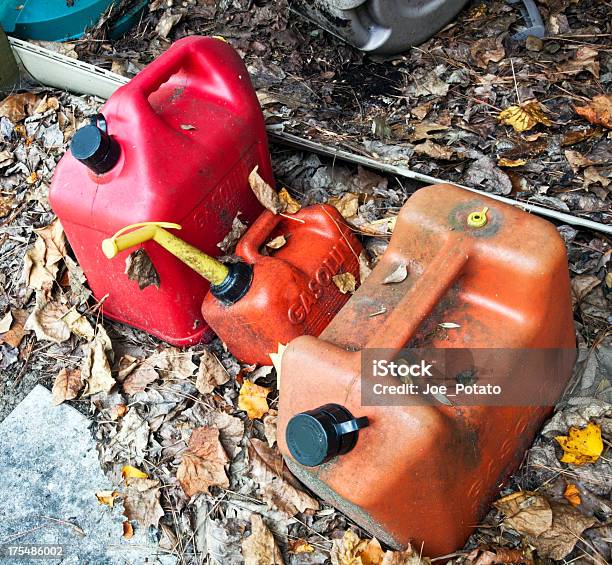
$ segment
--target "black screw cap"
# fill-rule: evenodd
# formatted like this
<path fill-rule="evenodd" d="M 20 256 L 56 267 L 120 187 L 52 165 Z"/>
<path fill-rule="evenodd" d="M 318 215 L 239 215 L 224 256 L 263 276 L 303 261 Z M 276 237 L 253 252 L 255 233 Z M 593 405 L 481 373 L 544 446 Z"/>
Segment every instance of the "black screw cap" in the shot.
<path fill-rule="evenodd" d="M 253 270 L 251 266 L 243 262 L 228 265 L 229 273 L 225 280 L 220 285 L 211 285 L 210 290 L 212 295 L 226 305 L 230 305 L 235 303 L 243 297 L 247 292 L 251 285 L 253 277 Z"/>
<path fill-rule="evenodd" d="M 286 440 L 290 453 L 297 462 L 308 467 L 314 467 L 322 464 L 336 456 L 347 453 L 356 446 L 359 430 L 370 425 L 367 417 L 354 418 L 352 414 L 343 406 L 336 404 L 327 404 L 318 408 L 295 415 L 289 421 L 286 430 Z"/>
<path fill-rule="evenodd" d="M 75 134 L 70 145 L 70 150 L 73 156 L 84 164 L 96 174 L 102 174 L 112 169 L 119 159 L 120 153 L 120 149 L 119 145 L 106 131 L 106 123 L 103 117 L 99 114 L 91 118 L 91 123 L 80 128 Z M 99 120 L 102 127 L 97 126 Z"/>

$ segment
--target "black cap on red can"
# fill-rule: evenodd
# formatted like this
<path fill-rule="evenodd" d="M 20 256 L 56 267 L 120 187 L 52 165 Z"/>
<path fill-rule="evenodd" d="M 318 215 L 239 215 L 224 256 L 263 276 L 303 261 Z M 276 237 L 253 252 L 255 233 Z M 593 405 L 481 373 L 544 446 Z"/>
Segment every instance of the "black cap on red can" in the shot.
<path fill-rule="evenodd" d="M 85 165 L 96 174 L 102 174 L 112 169 L 119 159 L 120 153 L 120 147 L 116 140 L 109 135 L 106 130 L 106 122 L 104 118 L 100 113 L 91 118 L 91 122 L 77 130 L 73 137 L 70 146 L 70 150 L 73 156 Z"/>

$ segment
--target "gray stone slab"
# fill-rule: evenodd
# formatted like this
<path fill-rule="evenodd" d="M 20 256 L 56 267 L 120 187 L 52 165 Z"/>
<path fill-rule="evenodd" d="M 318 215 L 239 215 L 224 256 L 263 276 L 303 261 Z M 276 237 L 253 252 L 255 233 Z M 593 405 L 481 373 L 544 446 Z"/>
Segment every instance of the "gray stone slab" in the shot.
<path fill-rule="evenodd" d="M 122 509 L 120 503 L 113 509 L 99 504 L 95 496 L 95 491 L 113 489 L 100 468 L 93 438 L 89 429 L 91 421 L 69 405 L 52 406 L 50 392 L 39 384 L 0 425 L 0 548 L 5 544 L 63 544 L 63 558 L 52 559 L 8 558 L 2 555 L 0 562 L 20 564 L 29 563 L 94 564 L 98 565 L 175 563 L 174 557 L 161 553 L 154 540 L 143 531 L 130 540 L 122 538 Z"/>

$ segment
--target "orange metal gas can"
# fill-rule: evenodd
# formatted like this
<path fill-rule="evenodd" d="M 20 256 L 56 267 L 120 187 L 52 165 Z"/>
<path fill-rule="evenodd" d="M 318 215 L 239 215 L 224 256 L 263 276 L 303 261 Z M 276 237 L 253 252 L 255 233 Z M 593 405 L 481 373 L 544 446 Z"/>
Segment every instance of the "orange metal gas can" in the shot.
<path fill-rule="evenodd" d="M 294 339 L 283 354 L 280 379 L 279 446 L 291 470 L 310 488 L 390 547 L 401 548 L 413 543 L 429 556 L 441 556 L 462 547 L 470 533 L 483 517 L 504 480 L 518 467 L 525 451 L 568 382 L 575 357 L 575 340 L 565 248 L 553 225 L 517 209 L 447 184 L 417 190 L 400 212 L 389 247 L 374 270 L 319 337 L 305 336 Z M 465 376 L 472 359 L 489 352 L 490 379 L 512 392 L 505 403 L 485 400 L 459 401 L 449 394 L 402 404 L 371 401 L 369 368 L 362 360 L 374 351 L 388 361 L 418 348 L 429 348 L 452 359 L 446 368 L 447 374 Z M 402 265 L 406 267 L 407 277 L 395 276 L 387 280 Z"/>

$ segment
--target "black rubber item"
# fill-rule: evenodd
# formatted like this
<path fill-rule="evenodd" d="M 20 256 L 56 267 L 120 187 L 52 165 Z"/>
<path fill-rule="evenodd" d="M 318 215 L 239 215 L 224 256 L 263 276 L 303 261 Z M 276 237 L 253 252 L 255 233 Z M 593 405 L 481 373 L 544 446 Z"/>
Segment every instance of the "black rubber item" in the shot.
<path fill-rule="evenodd" d="M 109 135 L 106 130 L 106 122 L 103 115 L 99 114 L 92 117 L 90 124 L 84 126 L 75 133 L 70 145 L 70 150 L 73 156 L 84 164 L 96 174 L 102 174 L 107 172 L 114 167 L 120 156 L 120 147 L 116 140 Z"/>
<path fill-rule="evenodd" d="M 297 462 L 308 467 L 314 467 L 322 464 L 339 455 L 346 454 L 356 446 L 359 430 L 368 426 L 369 422 L 367 417 L 354 418 L 352 414 L 343 406 L 336 404 L 327 404 L 318 408 L 295 415 L 289 421 L 286 429 L 285 436 L 290 453 Z"/>
<path fill-rule="evenodd" d="M 225 280 L 219 285 L 211 285 L 210 290 L 213 296 L 225 304 L 230 305 L 235 303 L 243 297 L 247 292 L 251 285 L 253 277 L 253 270 L 251 266 L 243 262 L 228 265 L 229 273 Z"/>

